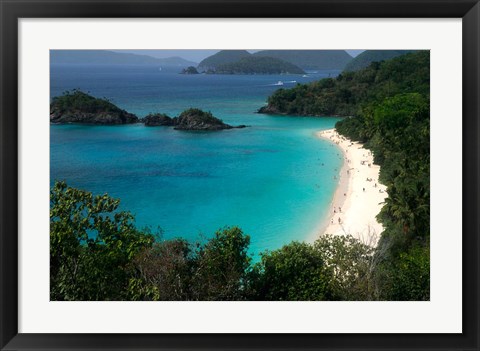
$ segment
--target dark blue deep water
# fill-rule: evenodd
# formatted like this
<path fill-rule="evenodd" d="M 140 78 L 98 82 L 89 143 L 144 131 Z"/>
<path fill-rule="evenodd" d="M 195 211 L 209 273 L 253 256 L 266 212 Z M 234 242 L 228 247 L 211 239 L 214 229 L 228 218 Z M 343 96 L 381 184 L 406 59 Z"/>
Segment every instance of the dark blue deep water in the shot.
<path fill-rule="evenodd" d="M 69 185 L 99 194 L 106 193 L 121 200 L 121 208 L 135 213 L 137 226 L 161 227 L 165 238 L 182 237 L 192 240 L 209 237 L 220 227 L 238 225 L 251 237 L 251 252 L 256 255 L 266 249 L 275 249 L 293 240 L 310 240 L 326 216 L 336 185 L 334 178 L 342 162 L 338 149 L 313 135 L 316 131 L 333 127 L 338 118 L 322 118 L 269 116 L 254 113 L 265 102 L 268 95 L 279 88 L 278 81 L 284 82 L 283 88 L 325 77 L 335 72 L 323 72 L 302 77 L 298 75 L 181 75 L 175 70 L 150 66 L 108 66 L 52 65 L 51 70 L 51 96 L 57 96 L 66 90 L 78 88 L 97 97 L 106 97 L 120 107 L 141 117 L 151 112 L 163 112 L 173 116 L 190 107 L 197 107 L 209 111 L 231 125 L 245 124 L 251 127 L 217 132 L 194 132 L 176 131 L 168 127 L 147 128 L 142 125 L 114 126 L 51 125 L 51 181 L 66 180 Z"/>

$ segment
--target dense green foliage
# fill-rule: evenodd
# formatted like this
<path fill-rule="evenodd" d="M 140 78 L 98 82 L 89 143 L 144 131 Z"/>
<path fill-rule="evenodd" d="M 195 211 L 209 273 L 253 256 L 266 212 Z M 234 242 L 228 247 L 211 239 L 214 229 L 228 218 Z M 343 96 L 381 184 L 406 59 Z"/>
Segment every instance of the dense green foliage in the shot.
<path fill-rule="evenodd" d="M 250 298 L 257 300 L 283 300 L 287 301 L 302 300 L 371 300 L 376 298 L 371 290 L 370 274 L 373 262 L 373 249 L 350 236 L 336 236 L 324 235 L 313 244 L 293 242 L 277 250 L 270 252 L 266 252 L 261 255 L 261 261 L 254 266 L 251 275 Z"/>
<path fill-rule="evenodd" d="M 203 70 L 214 70 L 220 65 L 232 63 L 236 62 L 242 58 L 252 56 L 249 52 L 245 50 L 222 50 L 217 53 L 206 58 L 199 63 L 198 69 Z"/>
<path fill-rule="evenodd" d="M 341 73 L 337 78 L 329 78 L 306 84 L 299 84 L 295 87 L 290 89 L 279 89 L 268 98 L 268 106 L 261 108 L 259 112 L 297 115 L 330 116 L 334 115 L 343 116 L 355 116 L 361 114 L 362 108 L 370 104 L 401 93 L 419 93 L 425 96 L 429 95 L 429 51 L 421 51 L 416 53 L 412 53 L 379 63 L 374 63 L 361 71 Z"/>
<path fill-rule="evenodd" d="M 165 241 L 158 241 L 141 252 L 134 259 L 132 264 L 135 269 L 133 279 L 136 293 L 131 297 L 136 300 L 170 300 L 174 301 L 187 300 L 244 300 L 246 295 L 245 291 L 251 258 L 246 254 L 250 239 L 237 226 L 218 231 L 213 238 L 202 244 L 198 243 L 192 244 L 180 239 Z"/>
<path fill-rule="evenodd" d="M 333 276 L 332 272 L 326 265 L 322 252 L 318 251 L 311 245 L 304 243 L 293 242 L 278 250 L 264 253 L 260 264 L 256 266 L 256 274 L 252 280 L 255 294 L 260 300 L 283 300 L 287 301 L 298 300 L 331 300 L 333 297 L 332 284 Z"/>
<path fill-rule="evenodd" d="M 288 62 L 279 59 L 268 57 L 262 57 L 250 56 L 248 57 L 244 57 L 237 61 L 236 62 L 217 65 L 214 73 L 221 74 L 288 74 L 286 73 L 295 74 L 301 74 L 305 73 L 302 69 Z"/>
<path fill-rule="evenodd" d="M 412 300 L 418 301 L 425 300 L 429 300 L 430 282 L 430 255 L 429 242 L 416 244 L 408 248 L 407 251 L 399 253 L 390 259 L 384 259 L 378 264 L 374 277 L 379 293 L 381 299 L 386 300 L 401 300 L 399 301 Z"/>
<path fill-rule="evenodd" d="M 189 116 L 195 116 L 196 119 L 205 123 L 224 123 L 219 119 L 213 116 L 213 114 L 209 111 L 207 112 L 197 108 L 189 108 L 181 113 L 177 118 L 181 121 L 183 119 Z"/>
<path fill-rule="evenodd" d="M 384 226 L 384 230 L 377 248 L 379 259 L 378 280 L 391 287 L 398 284 L 392 277 L 400 278 L 404 276 L 422 280 L 415 285 L 423 287 L 421 299 L 429 299 L 429 271 L 428 258 L 430 211 L 430 187 L 429 110 L 428 97 L 417 93 L 396 95 L 366 109 L 361 117 L 346 119 L 338 123 L 336 127 L 339 132 L 355 140 L 365 142 L 365 146 L 373 151 L 375 162 L 381 165 L 380 181 L 387 186 L 388 197 L 378 217 Z M 385 295 L 386 299 L 418 299 L 418 291 L 409 297 L 407 291 L 414 293 L 414 289 L 397 289 Z M 415 270 L 415 274 L 408 272 L 409 268 Z M 400 268 L 406 271 L 400 273 Z M 419 262 L 406 262 L 417 260 Z M 389 284 L 384 282 L 392 280 Z M 413 248 L 418 248 L 412 252 Z"/>
<path fill-rule="evenodd" d="M 366 147 L 372 150 L 375 162 L 380 165 L 380 181 L 387 186 L 388 196 L 378 218 L 384 227 L 377 249 L 377 264 L 376 277 L 378 284 L 383 286 L 380 298 L 392 300 L 429 300 L 429 252 L 430 220 L 430 154 L 429 101 L 428 96 L 417 93 L 408 94 L 400 94 L 365 108 L 361 116 L 344 120 L 336 124 L 338 132 L 352 139 L 364 142 Z"/>
<path fill-rule="evenodd" d="M 375 62 L 379 62 L 391 59 L 398 56 L 413 52 L 413 50 L 366 50 L 354 58 L 345 66 L 344 71 L 357 71 L 364 68 L 368 67 L 371 63 Z"/>
<path fill-rule="evenodd" d="M 151 245 L 154 240 L 152 235 L 139 232 L 133 225 L 133 216 L 127 212 L 117 212 L 119 201 L 104 195 L 93 196 L 91 193 L 67 187 L 64 182 L 57 182 L 51 190 L 50 201 L 51 205 L 50 216 L 50 256 L 51 300 L 124 300 L 130 298 L 130 278 L 133 268 L 131 264 L 132 260 L 142 249 Z"/>
<path fill-rule="evenodd" d="M 114 113 L 127 113 L 127 112 L 119 108 L 108 100 L 107 98 L 96 98 L 77 89 L 70 91 L 65 91 L 62 96 L 53 97 L 51 104 L 51 111 L 59 112 L 78 111 L 89 113 L 113 112 Z"/>
<path fill-rule="evenodd" d="M 270 57 L 282 60 L 293 64 L 305 70 L 342 70 L 346 64 L 350 62 L 352 58 L 346 51 L 342 50 L 262 50 L 264 51 L 259 51 L 253 54 L 255 56 Z"/>
<path fill-rule="evenodd" d="M 135 229 L 133 216 L 128 212 L 118 211 L 119 201 L 104 195 L 94 196 L 88 192 L 69 187 L 63 182 L 56 182 L 51 191 L 50 230 L 51 300 L 222 300 L 367 300 L 376 298 L 372 293 L 370 274 L 373 262 L 373 250 L 352 237 L 324 236 L 313 244 L 294 242 L 278 250 L 262 253 L 260 262 L 254 264 L 248 252 L 250 238 L 237 227 L 226 227 L 216 232 L 213 237 L 203 242 L 190 243 L 181 239 L 161 240 L 160 235 L 153 236 L 148 229 L 141 230 Z M 408 269 L 398 274 L 409 275 Z"/>

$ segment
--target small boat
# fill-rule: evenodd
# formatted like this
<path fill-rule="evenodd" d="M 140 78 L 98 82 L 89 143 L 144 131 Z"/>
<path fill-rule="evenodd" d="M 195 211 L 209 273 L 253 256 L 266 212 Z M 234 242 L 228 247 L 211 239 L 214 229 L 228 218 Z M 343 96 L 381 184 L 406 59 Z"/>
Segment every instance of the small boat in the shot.
<path fill-rule="evenodd" d="M 309 77 L 309 76 L 305 74 L 301 77 L 305 77 L 303 78 L 308 77 Z"/>
<path fill-rule="evenodd" d="M 281 81 L 276 82 L 278 83 L 272 84 L 276 86 L 281 86 L 285 84 Z"/>

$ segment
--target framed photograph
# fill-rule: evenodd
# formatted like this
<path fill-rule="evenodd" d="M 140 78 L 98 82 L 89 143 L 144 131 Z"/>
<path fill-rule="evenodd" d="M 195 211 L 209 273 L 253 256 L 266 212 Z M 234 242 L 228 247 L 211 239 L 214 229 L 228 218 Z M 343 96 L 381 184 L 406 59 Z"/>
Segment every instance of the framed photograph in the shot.
<path fill-rule="evenodd" d="M 417 3 L 406 1 L 237 1 L 53 1 L 2 1 L 1 62 L 1 275 L 0 346 L 1 350 L 100 349 L 296 349 L 409 350 L 428 349 L 479 350 L 478 283 L 479 278 L 478 187 L 479 5 L 477 1 L 434 0 Z"/>

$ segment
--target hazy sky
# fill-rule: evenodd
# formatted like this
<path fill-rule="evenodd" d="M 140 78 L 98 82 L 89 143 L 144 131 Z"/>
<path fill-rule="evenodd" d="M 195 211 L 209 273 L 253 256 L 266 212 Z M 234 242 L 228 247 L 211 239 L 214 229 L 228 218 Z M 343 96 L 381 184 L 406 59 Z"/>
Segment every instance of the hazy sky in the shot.
<path fill-rule="evenodd" d="M 214 54 L 220 50 L 113 50 L 111 51 L 139 54 L 147 55 L 160 58 L 163 58 L 175 56 L 179 56 L 185 59 L 199 63 L 201 61 L 205 58 Z M 365 50 L 346 50 L 349 54 L 355 57 Z M 260 51 L 258 50 L 247 50 L 253 52 Z"/>

